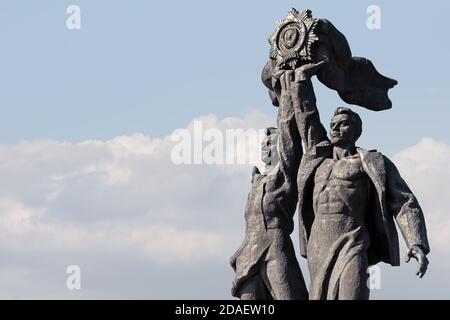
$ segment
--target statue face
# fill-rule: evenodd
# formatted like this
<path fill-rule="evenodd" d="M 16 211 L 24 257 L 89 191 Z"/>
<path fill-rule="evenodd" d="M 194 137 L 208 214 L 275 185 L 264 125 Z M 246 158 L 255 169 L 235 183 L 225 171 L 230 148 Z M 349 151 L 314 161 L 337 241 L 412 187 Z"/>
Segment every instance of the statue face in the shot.
<path fill-rule="evenodd" d="M 346 114 L 340 114 L 333 117 L 330 124 L 330 133 L 331 141 L 333 145 L 341 146 L 345 146 L 352 145 L 356 142 L 355 139 L 356 131 L 353 125 L 352 120 L 350 116 Z"/>
<path fill-rule="evenodd" d="M 277 135 L 275 134 L 270 134 L 272 135 L 267 135 L 264 139 L 261 145 L 261 159 L 263 163 L 269 166 L 275 165 L 278 161 L 277 139 Z"/>

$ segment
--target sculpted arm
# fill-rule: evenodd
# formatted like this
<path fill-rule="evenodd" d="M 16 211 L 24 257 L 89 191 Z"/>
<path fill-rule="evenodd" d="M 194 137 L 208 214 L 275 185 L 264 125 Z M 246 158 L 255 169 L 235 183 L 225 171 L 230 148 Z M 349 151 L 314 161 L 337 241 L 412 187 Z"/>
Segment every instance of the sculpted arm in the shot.
<path fill-rule="evenodd" d="M 394 164 L 389 159 L 385 158 L 386 172 L 386 193 L 388 209 L 392 212 L 409 250 L 408 251 L 406 261 L 407 263 L 411 257 L 416 259 L 420 265 L 417 274 L 420 278 L 425 274 L 428 264 L 428 260 L 426 256 L 430 251 L 427 234 L 424 216 L 421 208 L 416 198 L 404 180 L 403 180 Z"/>
<path fill-rule="evenodd" d="M 292 87 L 292 97 L 296 120 L 298 129 L 306 148 L 306 152 L 317 145 L 324 142 L 329 142 L 326 130 L 320 121 L 319 112 L 316 105 L 316 99 L 311 80 L 311 78 L 325 62 L 320 62 L 316 64 L 307 64 L 295 70 L 295 76 Z"/>
<path fill-rule="evenodd" d="M 296 178 L 298 169 L 303 152 L 302 147 L 301 139 L 298 128 L 294 111 L 292 97 L 290 89 L 290 84 L 286 81 L 294 73 L 287 71 L 280 76 L 280 81 L 281 91 L 279 99 L 280 103 L 278 111 L 277 123 L 279 136 L 278 141 L 278 147 L 280 162 L 280 170 L 284 176 L 285 183 L 287 183 L 286 188 L 293 188 L 296 184 L 295 180 Z"/>

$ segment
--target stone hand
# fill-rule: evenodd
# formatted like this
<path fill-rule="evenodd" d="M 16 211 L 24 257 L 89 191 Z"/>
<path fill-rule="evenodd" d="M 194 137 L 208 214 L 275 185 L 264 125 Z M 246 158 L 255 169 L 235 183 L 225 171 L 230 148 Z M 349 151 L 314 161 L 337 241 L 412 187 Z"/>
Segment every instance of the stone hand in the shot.
<path fill-rule="evenodd" d="M 429 262 L 427 258 L 425 253 L 423 251 L 419 246 L 412 246 L 408 251 L 406 257 L 406 262 L 407 264 L 410 260 L 412 256 L 414 258 L 418 261 L 419 267 L 416 273 L 419 277 L 420 278 L 422 278 L 426 272 Z"/>
<path fill-rule="evenodd" d="M 291 83 L 293 82 L 294 78 L 294 70 L 290 70 L 276 69 L 272 75 L 272 79 L 276 93 L 281 95 L 285 94 L 289 94 L 289 92 L 291 88 Z"/>
<path fill-rule="evenodd" d="M 305 64 L 300 67 L 295 69 L 295 81 L 298 82 L 310 79 L 313 75 L 317 74 L 317 72 L 323 65 L 327 63 L 328 62 L 324 60 L 317 63 L 311 63 Z"/>

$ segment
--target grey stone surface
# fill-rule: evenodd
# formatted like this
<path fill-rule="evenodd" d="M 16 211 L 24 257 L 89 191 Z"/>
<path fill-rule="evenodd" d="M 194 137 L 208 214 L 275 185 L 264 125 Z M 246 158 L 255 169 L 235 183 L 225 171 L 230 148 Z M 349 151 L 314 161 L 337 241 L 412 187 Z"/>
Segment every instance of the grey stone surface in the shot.
<path fill-rule="evenodd" d="M 245 213 L 246 227 L 246 234 L 241 246 L 231 258 L 231 264 L 237 274 L 232 289 L 232 295 L 244 299 L 307 299 L 307 290 L 294 250 L 290 235 L 293 230 L 293 217 L 296 210 L 298 191 L 297 193 L 296 177 L 302 154 L 301 141 L 297 127 L 292 102 L 289 95 L 280 97 L 280 105 L 277 122 L 279 129 L 269 128 L 265 131 L 267 135 L 262 147 L 262 160 L 266 164 L 265 173 L 261 174 L 256 166 L 253 170 L 251 191 L 248 197 Z"/>
<path fill-rule="evenodd" d="M 382 261 L 395 266 L 400 264 L 398 237 L 394 223 L 395 220 L 409 248 L 409 254 L 419 261 L 418 275 L 422 277 L 426 270 L 428 262 L 426 256 L 429 250 L 424 217 L 417 200 L 391 161 L 380 153 L 374 150 L 368 151 L 354 146 L 361 132 L 361 120 L 357 114 L 346 108 L 338 108 L 331 122 L 329 139 L 320 121 L 312 85 L 308 71 L 314 69 L 315 65 L 304 65 L 295 71 L 295 80 L 291 87 L 298 126 L 305 148 L 298 175 L 300 247 L 301 255 L 307 258 L 311 278 L 310 291 L 310 299 L 367 299 L 369 294 L 367 286 L 367 267 Z"/>
<path fill-rule="evenodd" d="M 382 262 L 396 266 L 400 265 L 399 246 L 396 223 L 408 247 L 407 262 L 414 257 L 418 262 L 417 276 L 422 277 L 427 271 L 429 247 L 423 212 L 416 198 L 391 161 L 380 152 L 357 147 L 356 143 L 362 132 L 362 122 L 358 114 L 347 108 L 338 108 L 331 120 L 329 136 L 321 122 L 311 79 L 315 75 L 326 85 L 338 91 L 344 101 L 377 111 L 392 107 L 386 91 L 395 85 L 396 81 L 380 75 L 369 61 L 362 58 L 352 58 L 346 39 L 329 21 L 312 19 L 310 11 L 300 13 L 292 9 L 286 19 L 277 23 L 277 29 L 270 39 L 271 47 L 270 59 L 263 70 L 262 77 L 274 105 L 278 106 L 278 152 L 267 138 L 261 154 L 266 166 L 265 175 L 254 169 L 252 183 L 245 213 L 246 223 L 246 235 L 242 245 L 232 258 L 231 263 L 236 272 L 236 278 L 233 284 L 233 295 L 242 299 L 305 299 L 307 295 L 302 274 L 298 265 L 290 238 L 293 228 L 293 216 L 298 201 L 300 255 L 307 259 L 310 274 L 309 299 L 369 299 L 367 267 Z M 267 131 L 268 137 L 275 138 L 275 128 Z"/>
<path fill-rule="evenodd" d="M 311 11 L 307 10 L 301 13 L 292 8 L 286 18 L 277 23 L 276 30 L 268 39 L 271 45 L 270 58 L 266 65 L 262 74 L 263 81 L 269 89 L 273 89 L 271 85 L 271 77 L 274 70 L 279 68 L 292 69 L 305 63 L 317 62 L 325 60 L 329 62 L 317 74 L 318 79 L 329 88 L 337 91 L 339 95 L 346 103 L 353 104 L 377 111 L 391 108 L 392 104 L 388 96 L 388 90 L 396 85 L 397 81 L 379 74 L 370 60 L 360 57 L 352 57 L 351 49 L 344 35 L 334 27 L 332 23 L 325 19 L 313 19 Z M 272 96 L 274 105 L 278 105 L 276 99 Z"/>

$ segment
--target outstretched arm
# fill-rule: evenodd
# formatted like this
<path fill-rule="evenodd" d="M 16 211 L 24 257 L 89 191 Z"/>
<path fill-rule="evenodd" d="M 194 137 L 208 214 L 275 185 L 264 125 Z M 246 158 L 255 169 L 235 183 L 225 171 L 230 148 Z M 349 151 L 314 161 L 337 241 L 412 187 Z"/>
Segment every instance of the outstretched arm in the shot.
<path fill-rule="evenodd" d="M 329 144 L 329 140 L 325 129 L 320 120 L 319 112 L 316 106 L 316 100 L 311 79 L 325 62 L 323 61 L 316 64 L 306 64 L 295 70 L 295 77 L 292 84 L 292 96 L 293 106 L 295 113 L 296 121 L 298 129 L 305 146 L 307 152 L 312 148 L 322 143 Z"/>
<path fill-rule="evenodd" d="M 279 136 L 278 141 L 278 147 L 280 162 L 280 171 L 283 173 L 285 182 L 291 183 L 291 181 L 296 179 L 298 169 L 303 152 L 301 140 L 297 126 L 293 105 L 291 92 L 287 78 L 293 76 L 293 71 L 286 71 L 280 78 L 281 93 L 279 98 L 280 104 L 278 110 L 277 123 Z"/>
<path fill-rule="evenodd" d="M 290 233 L 293 229 L 293 217 L 296 207 L 298 198 L 297 185 L 296 181 L 298 170 L 303 152 L 299 132 L 296 123 L 292 102 L 291 93 L 284 80 L 284 76 L 276 80 L 282 80 L 281 89 L 276 92 L 279 105 L 277 120 L 278 130 L 278 141 L 277 139 L 278 158 L 275 166 L 264 178 L 265 186 L 262 207 L 266 225 L 269 229 L 281 227 Z"/>

